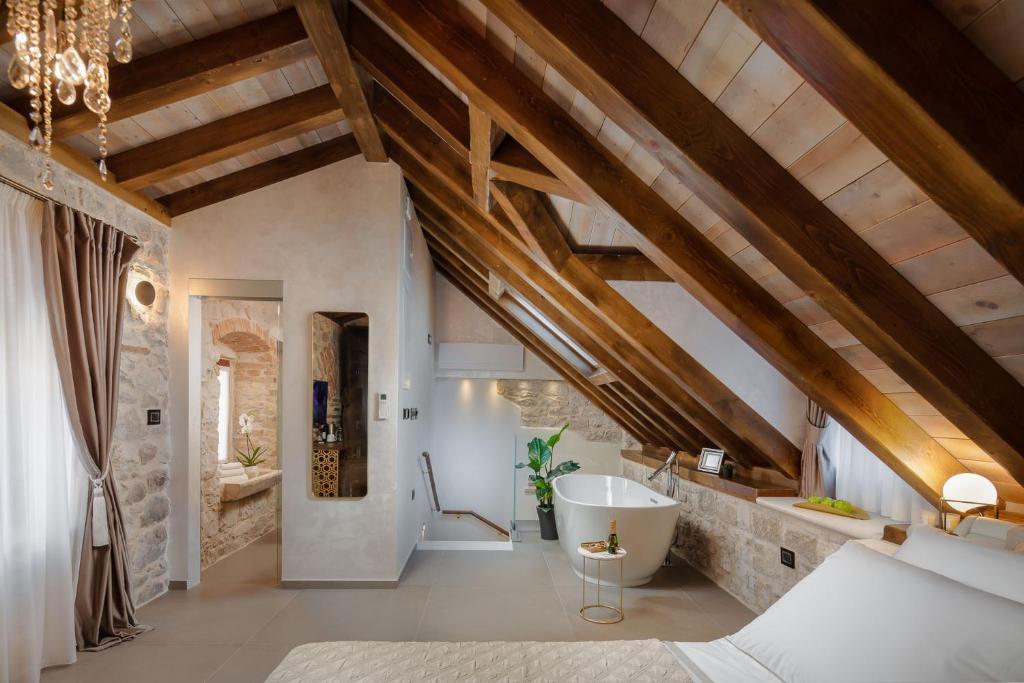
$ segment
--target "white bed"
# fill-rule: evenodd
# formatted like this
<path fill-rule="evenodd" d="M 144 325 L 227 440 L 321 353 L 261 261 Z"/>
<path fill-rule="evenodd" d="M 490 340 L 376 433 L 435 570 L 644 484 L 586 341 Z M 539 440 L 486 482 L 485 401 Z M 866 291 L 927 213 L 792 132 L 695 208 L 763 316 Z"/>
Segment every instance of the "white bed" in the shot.
<path fill-rule="evenodd" d="M 267 681 L 540 681 L 689 681 L 693 683 L 865 681 L 1024 681 L 1024 647 L 1019 643 L 1024 624 L 1024 554 L 977 546 L 926 527 L 913 529 L 906 543 L 891 556 L 872 546 L 850 541 L 766 611 L 734 635 L 707 643 L 640 641 L 560 643 L 316 643 L 299 646 L 288 655 Z"/>

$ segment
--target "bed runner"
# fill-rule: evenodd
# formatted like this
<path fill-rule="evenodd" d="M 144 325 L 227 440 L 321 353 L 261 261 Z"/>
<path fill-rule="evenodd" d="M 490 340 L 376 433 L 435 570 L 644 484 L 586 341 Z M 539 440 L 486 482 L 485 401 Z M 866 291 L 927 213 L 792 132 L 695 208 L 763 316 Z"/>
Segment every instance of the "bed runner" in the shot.
<path fill-rule="evenodd" d="M 675 657 L 660 640 L 627 641 L 537 642 L 400 642 L 354 641 L 311 643 L 294 648 L 268 678 L 267 683 L 336 681 L 340 682 L 457 681 L 535 681 L 542 682 L 603 681 L 648 681 L 692 683 L 692 679 L 678 664 Z"/>

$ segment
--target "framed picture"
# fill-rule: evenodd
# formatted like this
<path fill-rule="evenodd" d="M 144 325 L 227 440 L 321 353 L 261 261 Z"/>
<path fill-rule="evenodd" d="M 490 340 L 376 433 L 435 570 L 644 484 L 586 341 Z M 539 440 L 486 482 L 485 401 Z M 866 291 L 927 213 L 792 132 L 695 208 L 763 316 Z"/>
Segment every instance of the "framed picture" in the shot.
<path fill-rule="evenodd" d="M 698 470 L 715 474 L 719 473 L 724 460 L 724 450 L 718 449 L 703 448 L 701 452 L 698 464 Z"/>

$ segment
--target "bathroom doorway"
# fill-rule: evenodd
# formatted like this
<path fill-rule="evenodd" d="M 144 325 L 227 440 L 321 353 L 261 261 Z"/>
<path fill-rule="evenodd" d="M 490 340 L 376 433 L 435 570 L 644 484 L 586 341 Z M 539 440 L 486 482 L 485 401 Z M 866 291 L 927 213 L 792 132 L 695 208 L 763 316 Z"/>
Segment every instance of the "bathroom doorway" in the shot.
<path fill-rule="evenodd" d="M 282 344 L 280 299 L 206 295 L 191 297 L 190 314 L 190 380 L 196 384 L 190 400 L 191 445 L 197 460 L 198 530 L 196 548 L 201 583 L 254 583 L 274 585 L 280 582 L 281 514 L 281 376 Z M 221 286 L 217 293 L 231 294 L 232 288 Z"/>

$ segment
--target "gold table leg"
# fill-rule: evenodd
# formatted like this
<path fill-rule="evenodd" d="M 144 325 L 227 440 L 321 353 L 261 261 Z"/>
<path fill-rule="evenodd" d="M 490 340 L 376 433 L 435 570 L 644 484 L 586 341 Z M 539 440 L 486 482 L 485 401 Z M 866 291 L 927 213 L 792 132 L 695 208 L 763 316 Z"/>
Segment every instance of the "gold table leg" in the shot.
<path fill-rule="evenodd" d="M 595 560 L 598 566 L 597 577 L 597 602 L 593 604 L 586 604 L 586 556 L 582 556 L 583 560 L 582 583 L 583 581 L 582 600 L 583 604 L 579 611 L 581 618 L 588 622 L 598 624 L 612 624 L 620 622 L 624 619 L 624 608 L 623 597 L 624 593 L 623 582 L 623 558 L 618 559 L 620 579 L 619 586 L 620 601 L 618 607 L 602 603 L 600 595 L 601 583 L 601 560 Z M 611 610 L 615 613 L 614 617 L 607 619 L 596 619 L 587 617 L 586 610 L 599 607 Z"/>

